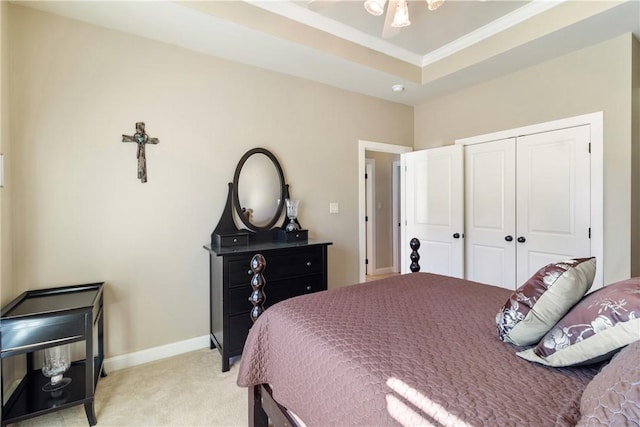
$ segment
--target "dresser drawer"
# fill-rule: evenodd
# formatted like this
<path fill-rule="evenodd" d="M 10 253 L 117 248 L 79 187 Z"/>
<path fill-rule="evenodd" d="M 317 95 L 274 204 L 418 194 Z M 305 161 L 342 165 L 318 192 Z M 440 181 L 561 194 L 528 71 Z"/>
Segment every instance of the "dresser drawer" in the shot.
<path fill-rule="evenodd" d="M 229 351 L 232 354 L 239 354 L 243 349 L 249 330 L 253 323 L 248 312 L 246 313 L 229 317 L 229 335 L 228 339 Z"/>
<path fill-rule="evenodd" d="M 322 274 L 313 275 L 272 281 L 267 281 L 263 290 L 266 296 L 265 307 L 266 308 L 276 303 L 291 297 L 319 291 L 326 289 Z M 227 310 L 230 315 L 245 313 L 247 316 L 253 306 L 249 301 L 252 290 L 251 286 L 247 284 L 243 287 L 236 287 L 229 290 Z"/>
<path fill-rule="evenodd" d="M 266 266 L 263 272 L 265 279 L 269 282 L 279 279 L 305 275 L 320 274 L 324 272 L 323 248 L 320 246 L 316 247 L 305 247 L 298 250 L 288 251 L 284 253 L 281 251 L 273 252 L 267 251 L 255 253 L 262 253 L 266 260 Z M 250 283 L 252 273 L 250 271 L 250 262 L 254 254 L 248 254 L 231 258 L 228 260 L 229 283 L 229 287 L 240 287 Z"/>
<path fill-rule="evenodd" d="M 326 290 L 322 274 L 313 275 L 280 280 L 272 284 L 268 282 L 264 289 L 265 295 L 266 295 L 265 308 L 292 297 L 311 293 L 319 291 Z"/>

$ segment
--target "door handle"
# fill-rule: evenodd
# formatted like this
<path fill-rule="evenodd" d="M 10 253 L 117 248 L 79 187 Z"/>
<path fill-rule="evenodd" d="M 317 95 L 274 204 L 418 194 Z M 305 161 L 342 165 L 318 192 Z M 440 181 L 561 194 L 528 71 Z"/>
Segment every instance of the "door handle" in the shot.
<path fill-rule="evenodd" d="M 505 235 L 505 241 L 509 242 L 513 241 L 513 237 L 511 235 L 507 235 L 506 237 Z"/>
<path fill-rule="evenodd" d="M 457 239 L 460 238 L 460 234 L 458 233 L 454 233 L 453 236 L 453 238 Z"/>
<path fill-rule="evenodd" d="M 525 237 L 521 236 L 517 238 L 517 241 L 520 243 L 524 243 L 526 241 Z"/>

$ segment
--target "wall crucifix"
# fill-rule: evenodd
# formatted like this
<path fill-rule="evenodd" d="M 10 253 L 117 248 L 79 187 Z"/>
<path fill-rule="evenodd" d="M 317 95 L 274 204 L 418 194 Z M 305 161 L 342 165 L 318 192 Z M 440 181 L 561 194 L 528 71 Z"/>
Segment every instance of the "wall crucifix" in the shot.
<path fill-rule="evenodd" d="M 138 174 L 138 178 L 143 183 L 147 182 L 147 174 L 146 163 L 145 146 L 147 143 L 154 144 L 158 144 L 159 140 L 156 138 L 149 138 L 145 131 L 145 122 L 136 122 L 136 133 L 132 136 L 122 135 L 122 142 L 133 142 L 137 143 Z"/>

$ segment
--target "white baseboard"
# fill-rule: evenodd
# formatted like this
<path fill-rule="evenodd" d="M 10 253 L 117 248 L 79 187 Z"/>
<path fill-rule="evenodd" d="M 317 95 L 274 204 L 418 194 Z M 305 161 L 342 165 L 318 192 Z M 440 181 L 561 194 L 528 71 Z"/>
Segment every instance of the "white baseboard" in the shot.
<path fill-rule="evenodd" d="M 108 358 L 104 362 L 104 367 L 107 373 L 118 370 L 127 368 L 154 361 L 197 350 L 210 346 L 210 341 L 209 335 L 204 335 L 199 337 L 147 349 L 140 351 Z"/>
<path fill-rule="evenodd" d="M 393 267 L 384 267 L 386 268 L 381 268 L 375 269 L 374 274 L 375 275 L 389 274 L 394 272 L 393 269 Z"/>

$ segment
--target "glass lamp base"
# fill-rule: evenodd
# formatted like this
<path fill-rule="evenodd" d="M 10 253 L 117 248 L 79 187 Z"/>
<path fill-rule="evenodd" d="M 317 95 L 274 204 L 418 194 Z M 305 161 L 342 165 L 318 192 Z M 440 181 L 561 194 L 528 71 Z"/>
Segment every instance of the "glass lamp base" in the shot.
<path fill-rule="evenodd" d="M 71 378 L 63 377 L 60 381 L 54 384 L 51 381 L 46 384 L 42 387 L 42 390 L 46 392 L 54 392 L 62 389 L 71 383 L 72 379 Z"/>

